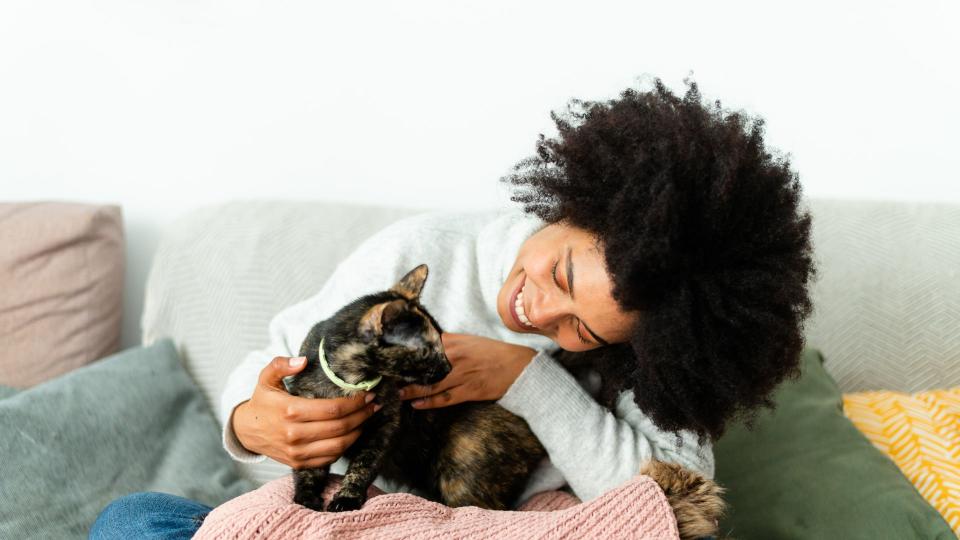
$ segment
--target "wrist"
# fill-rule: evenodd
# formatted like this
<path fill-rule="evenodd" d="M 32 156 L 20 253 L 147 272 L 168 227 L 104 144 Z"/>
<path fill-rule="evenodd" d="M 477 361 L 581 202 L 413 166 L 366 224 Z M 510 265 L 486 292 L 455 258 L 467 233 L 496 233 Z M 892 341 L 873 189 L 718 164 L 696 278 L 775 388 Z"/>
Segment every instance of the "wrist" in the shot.
<path fill-rule="evenodd" d="M 518 347 L 515 354 L 511 356 L 510 364 L 505 372 L 510 374 L 507 387 L 504 392 L 511 386 L 537 355 L 538 351 L 528 347 Z"/>
<path fill-rule="evenodd" d="M 532 362 L 538 353 L 538 351 L 534 349 L 530 348 L 524 348 L 527 349 L 520 354 L 518 354 L 518 363 L 519 369 L 517 375 L 524 370 L 529 363 Z"/>
<path fill-rule="evenodd" d="M 246 413 L 248 409 L 249 400 L 247 400 L 242 402 L 235 407 L 231 416 L 231 425 L 237 440 L 244 449 L 251 452 L 255 452 L 255 450 L 251 449 L 245 439 L 246 427 Z"/>

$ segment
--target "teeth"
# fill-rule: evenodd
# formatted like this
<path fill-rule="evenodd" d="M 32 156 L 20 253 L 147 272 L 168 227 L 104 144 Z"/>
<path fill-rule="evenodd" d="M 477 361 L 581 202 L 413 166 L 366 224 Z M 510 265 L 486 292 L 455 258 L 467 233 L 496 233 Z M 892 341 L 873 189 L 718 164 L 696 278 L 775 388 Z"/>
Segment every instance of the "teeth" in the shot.
<path fill-rule="evenodd" d="M 522 290 L 517 296 L 515 304 L 515 310 L 521 322 L 531 327 L 536 328 L 536 326 L 531 323 L 525 314 L 523 304 L 522 302 L 523 294 Z"/>

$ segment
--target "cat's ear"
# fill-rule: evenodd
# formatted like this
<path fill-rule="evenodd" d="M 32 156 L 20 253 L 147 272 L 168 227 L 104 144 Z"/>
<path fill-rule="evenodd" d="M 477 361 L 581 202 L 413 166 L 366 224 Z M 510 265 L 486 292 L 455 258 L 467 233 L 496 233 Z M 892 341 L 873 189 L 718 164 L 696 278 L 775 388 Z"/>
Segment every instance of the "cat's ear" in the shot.
<path fill-rule="evenodd" d="M 380 303 L 372 307 L 361 317 L 358 328 L 359 333 L 368 339 L 378 336 L 383 334 L 383 326 L 387 323 L 403 310 L 405 302 L 402 300 L 395 300 L 393 301 Z"/>
<path fill-rule="evenodd" d="M 428 268 L 426 264 L 421 264 L 409 272 L 396 284 L 389 290 L 398 293 L 409 300 L 415 300 L 419 298 L 428 274 Z"/>

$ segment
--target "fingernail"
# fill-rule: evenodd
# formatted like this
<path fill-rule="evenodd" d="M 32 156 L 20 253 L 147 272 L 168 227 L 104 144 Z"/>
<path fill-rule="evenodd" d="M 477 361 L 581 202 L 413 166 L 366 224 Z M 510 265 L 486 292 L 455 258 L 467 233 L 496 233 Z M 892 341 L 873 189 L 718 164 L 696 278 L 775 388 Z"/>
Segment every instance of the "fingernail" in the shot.
<path fill-rule="evenodd" d="M 398 392 L 398 396 L 401 400 L 402 399 L 405 397 L 406 393 L 407 392 L 403 389 L 400 389 Z"/>
<path fill-rule="evenodd" d="M 307 357 L 301 356 L 299 357 L 294 357 L 289 359 L 289 363 L 290 367 L 300 367 L 305 362 L 306 358 Z"/>
<path fill-rule="evenodd" d="M 375 399 L 375 394 L 373 393 L 367 392 L 364 398 L 365 402 L 366 403 L 368 404 Z"/>
<path fill-rule="evenodd" d="M 375 403 L 373 411 L 376 412 L 382 408 L 382 404 L 378 404 L 380 403 L 376 404 Z"/>
<path fill-rule="evenodd" d="M 424 404 L 424 400 L 422 399 L 416 399 L 411 402 L 411 405 L 414 407 L 418 407 Z"/>

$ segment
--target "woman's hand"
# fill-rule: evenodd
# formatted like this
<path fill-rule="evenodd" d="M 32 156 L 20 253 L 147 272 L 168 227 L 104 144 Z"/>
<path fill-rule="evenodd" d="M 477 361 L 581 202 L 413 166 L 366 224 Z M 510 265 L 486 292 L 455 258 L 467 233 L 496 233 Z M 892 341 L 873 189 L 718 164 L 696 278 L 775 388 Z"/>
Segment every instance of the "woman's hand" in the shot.
<path fill-rule="evenodd" d="M 452 366 L 452 370 L 443 380 L 431 385 L 409 385 L 400 390 L 401 399 L 415 399 L 411 405 L 419 410 L 451 405 L 467 401 L 497 400 L 502 397 L 523 370 L 536 355 L 536 351 L 528 347 L 503 342 L 479 336 L 444 332 L 441 336 L 446 355 Z"/>
<path fill-rule="evenodd" d="M 286 391 L 281 378 L 300 372 L 305 364 L 291 365 L 289 357 L 275 357 L 260 373 L 258 383 L 251 398 L 236 407 L 232 416 L 232 425 L 239 441 L 249 451 L 266 455 L 295 469 L 316 468 L 335 462 L 361 434 L 360 425 L 381 407 L 370 402 L 375 396 L 371 393 L 360 393 L 354 396 L 331 399 L 316 399 L 293 396 Z"/>

